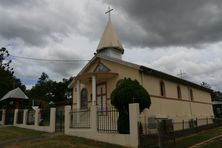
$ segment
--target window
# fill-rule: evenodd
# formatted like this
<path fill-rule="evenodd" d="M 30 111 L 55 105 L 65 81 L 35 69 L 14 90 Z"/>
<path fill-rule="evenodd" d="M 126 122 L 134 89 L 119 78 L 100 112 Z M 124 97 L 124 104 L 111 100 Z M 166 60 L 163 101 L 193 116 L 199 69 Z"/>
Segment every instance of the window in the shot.
<path fill-rule="evenodd" d="M 179 85 L 177 87 L 177 95 L 180 100 L 182 98 L 181 93 L 181 89 Z"/>
<path fill-rule="evenodd" d="M 94 72 L 107 72 L 111 70 L 104 65 L 105 64 L 99 63 L 95 69 Z"/>
<path fill-rule="evenodd" d="M 166 96 L 165 89 L 165 85 L 164 81 L 161 80 L 160 83 L 160 95 L 162 96 Z"/>
<path fill-rule="evenodd" d="M 81 94 L 80 105 L 81 109 L 87 109 L 88 107 L 88 93 L 86 88 L 84 88 L 81 90 Z"/>
<path fill-rule="evenodd" d="M 189 92 L 191 101 L 193 101 L 193 90 L 191 89 L 189 89 Z"/>

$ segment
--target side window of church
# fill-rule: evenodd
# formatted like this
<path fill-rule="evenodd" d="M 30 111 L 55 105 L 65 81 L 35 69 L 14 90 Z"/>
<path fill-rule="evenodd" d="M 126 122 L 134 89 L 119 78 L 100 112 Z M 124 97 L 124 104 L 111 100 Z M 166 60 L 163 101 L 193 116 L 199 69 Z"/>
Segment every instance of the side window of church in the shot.
<path fill-rule="evenodd" d="M 181 89 L 179 85 L 177 87 L 177 95 L 180 100 L 182 98 L 181 93 Z"/>
<path fill-rule="evenodd" d="M 88 107 L 88 93 L 86 88 L 83 88 L 81 91 L 81 97 L 80 101 L 81 100 L 80 104 L 81 106 L 80 105 L 81 109 L 87 109 Z"/>
<path fill-rule="evenodd" d="M 193 95 L 193 90 L 191 89 L 189 90 L 190 94 L 190 98 L 192 102 L 194 100 Z"/>
<path fill-rule="evenodd" d="M 165 85 L 164 81 L 161 80 L 160 83 L 160 95 L 162 96 L 166 96 L 165 87 Z"/>

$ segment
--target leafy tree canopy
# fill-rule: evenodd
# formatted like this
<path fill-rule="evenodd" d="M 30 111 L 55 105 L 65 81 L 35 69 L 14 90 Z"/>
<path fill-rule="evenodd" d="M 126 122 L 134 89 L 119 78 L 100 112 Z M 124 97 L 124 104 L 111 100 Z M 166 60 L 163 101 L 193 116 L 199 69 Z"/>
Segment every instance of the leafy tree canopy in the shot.
<path fill-rule="evenodd" d="M 54 103 L 58 103 L 67 100 L 67 99 L 71 93 L 71 90 L 67 88 L 68 84 L 71 82 L 72 78 L 66 79 L 64 79 L 60 82 L 52 81 L 47 74 L 43 72 L 39 78 L 38 81 L 35 86 L 33 86 L 29 92 L 30 97 L 36 100 L 42 100 L 48 102 L 53 101 Z"/>
<path fill-rule="evenodd" d="M 10 67 L 10 63 L 13 61 L 7 59 L 9 55 L 9 53 L 7 49 L 3 47 L 3 48 L 0 49 L 0 98 L 4 96 L 5 94 L 11 90 L 16 88 L 19 87 L 20 87 L 24 92 L 26 88 L 25 87 L 21 82 L 19 78 L 18 80 L 13 74 L 14 74 L 13 68 Z"/>
<path fill-rule="evenodd" d="M 212 101 L 222 101 L 222 92 L 218 91 L 213 91 L 211 94 Z"/>
<path fill-rule="evenodd" d="M 211 89 L 210 83 L 209 85 L 207 82 L 202 82 L 200 85 L 206 88 Z"/>

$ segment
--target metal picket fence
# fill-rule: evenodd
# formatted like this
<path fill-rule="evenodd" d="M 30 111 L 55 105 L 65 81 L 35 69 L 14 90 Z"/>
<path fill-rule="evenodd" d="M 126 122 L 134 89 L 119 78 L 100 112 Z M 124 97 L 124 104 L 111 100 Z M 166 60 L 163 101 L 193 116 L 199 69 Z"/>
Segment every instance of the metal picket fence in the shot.
<path fill-rule="evenodd" d="M 112 107 L 108 107 L 104 108 L 97 108 L 97 129 L 99 132 L 114 133 L 118 133 L 117 124 L 118 116 L 119 118 L 119 113 L 116 108 Z"/>

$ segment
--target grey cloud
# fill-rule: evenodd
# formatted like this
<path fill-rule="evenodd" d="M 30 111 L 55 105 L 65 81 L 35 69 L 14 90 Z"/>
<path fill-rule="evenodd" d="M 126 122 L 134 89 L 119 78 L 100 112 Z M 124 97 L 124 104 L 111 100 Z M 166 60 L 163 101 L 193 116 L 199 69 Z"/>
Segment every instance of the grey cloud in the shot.
<path fill-rule="evenodd" d="M 50 39 L 56 42 L 61 41 L 66 37 L 72 32 L 72 27 L 75 26 L 75 22 L 69 18 L 67 14 L 71 13 L 70 10 L 65 8 L 65 6 L 61 6 L 60 7 L 58 3 L 53 10 L 46 2 L 46 0 L 42 0 L 38 3 L 34 1 L 26 1 L 22 0 L 20 4 L 17 0 L 12 0 L 16 3 L 12 3 L 4 1 L 0 2 L 0 21 L 1 19 L 0 28 L 0 36 L 7 39 L 12 39 L 19 38 L 23 40 L 27 45 L 39 46 L 43 46 L 47 44 Z M 75 16 L 74 14 L 73 18 L 75 21 Z M 28 4 L 32 7 L 27 7 Z M 3 5 L 7 5 L 6 7 Z M 15 8 L 12 6 L 16 6 Z"/>
<path fill-rule="evenodd" d="M 128 16 L 129 22 L 136 22 L 142 29 L 145 33 L 140 36 L 140 34 L 136 36 L 127 30 L 124 29 L 127 24 L 122 24 L 122 26 L 119 30 L 120 37 L 124 40 L 129 44 L 133 46 L 149 47 L 174 46 L 194 46 L 199 44 L 216 42 L 222 40 L 222 0 L 156 0 L 142 0 L 138 1 L 132 0 L 112 0 L 113 7 L 118 9 Z"/>
<path fill-rule="evenodd" d="M 39 4 L 44 1 L 40 0 L 36 1 L 30 0 L 1 0 L 0 3 L 0 5 L 5 6 L 3 7 L 15 6 L 15 7 L 23 5 L 24 6 L 31 6 Z"/>
<path fill-rule="evenodd" d="M 221 83 L 222 84 L 221 76 L 222 72 L 222 61 L 220 57 L 222 56 L 220 52 L 219 53 L 217 49 L 207 50 L 198 51 L 192 50 L 181 50 L 181 51 L 174 54 L 170 54 L 172 53 L 174 49 L 168 49 L 169 53 L 164 53 L 165 48 L 164 50 L 163 48 L 162 51 L 163 56 L 161 56 L 157 59 L 156 59 L 148 65 L 153 68 L 170 74 L 178 77 L 177 73 L 178 75 L 181 69 L 183 73 L 184 73 L 183 78 L 195 83 L 199 84 L 204 81 L 211 85 L 214 89 L 218 90 L 222 89 Z M 217 57 L 213 59 L 207 59 L 209 58 L 207 54 L 208 52 L 208 55 L 210 51 L 212 55 Z"/>
<path fill-rule="evenodd" d="M 33 60 L 28 60 L 20 59 L 18 58 L 13 60 L 13 66 L 15 69 L 15 74 L 20 77 L 31 77 L 32 74 L 33 76 L 34 77 L 39 76 L 39 73 L 45 72 L 49 75 L 51 79 L 61 79 L 61 78 L 73 76 L 73 74 L 76 74 L 76 70 L 77 71 L 87 62 L 81 61 L 74 61 L 78 59 L 81 60 L 81 58 L 80 56 L 70 52 L 63 52 L 63 50 L 61 49 L 54 49 L 51 51 L 49 51 L 50 57 L 49 55 L 47 59 L 59 59 L 59 61 L 45 61 L 37 60 L 39 61 Z M 61 60 L 65 60 L 66 61 L 61 61 Z M 74 60 L 72 61 L 68 61 L 70 60 Z"/>

